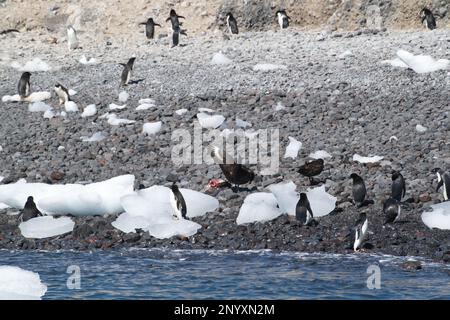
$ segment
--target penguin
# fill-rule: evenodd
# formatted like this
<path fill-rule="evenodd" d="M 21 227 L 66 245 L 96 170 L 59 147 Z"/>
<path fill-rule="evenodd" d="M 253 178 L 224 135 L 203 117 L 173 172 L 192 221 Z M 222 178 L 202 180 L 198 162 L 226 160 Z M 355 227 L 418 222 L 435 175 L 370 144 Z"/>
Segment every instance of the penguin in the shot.
<path fill-rule="evenodd" d="M 311 209 L 309 201 L 306 194 L 304 193 L 300 193 L 300 198 L 296 206 L 296 219 L 301 222 L 305 225 L 308 226 L 312 225 L 315 220 L 314 221 L 313 213 Z"/>
<path fill-rule="evenodd" d="M 213 146 L 211 152 L 213 158 L 219 165 L 227 181 L 235 186 L 234 191 L 236 192 L 240 188 L 236 186 L 249 183 L 253 181 L 255 177 L 255 175 L 253 171 L 241 164 L 235 162 L 233 158 L 226 153 L 226 159 L 224 160 L 223 156 L 218 147 Z"/>
<path fill-rule="evenodd" d="M 310 184 L 313 185 L 314 181 L 313 176 L 317 176 L 318 175 L 323 171 L 324 165 L 324 160 L 322 159 L 316 159 L 318 160 L 314 160 L 307 162 L 299 168 L 298 172 L 302 175 L 308 177 L 310 181 Z"/>
<path fill-rule="evenodd" d="M 450 198 L 450 173 L 446 172 L 445 172 L 439 168 L 433 169 L 434 174 L 436 172 L 438 183 L 436 190 L 437 193 L 442 186 L 443 188 L 443 193 L 444 201 L 448 201 Z"/>
<path fill-rule="evenodd" d="M 289 26 L 289 22 L 290 18 L 289 15 L 288 17 L 285 10 L 278 10 L 276 13 L 278 19 L 278 23 L 281 29 L 285 29 Z"/>
<path fill-rule="evenodd" d="M 37 209 L 36 205 L 32 196 L 29 196 L 22 211 L 19 216 L 19 218 L 21 222 L 25 222 L 31 219 L 39 216 L 43 216 L 41 212 Z"/>
<path fill-rule="evenodd" d="M 435 18 L 432 12 L 427 8 L 423 8 L 421 12 L 421 19 L 422 25 L 423 23 L 425 27 L 431 30 L 433 30 L 437 28 Z"/>
<path fill-rule="evenodd" d="M 385 216 L 385 219 L 384 224 L 392 223 L 396 222 L 400 218 L 401 208 L 400 202 L 396 199 L 392 198 L 389 198 L 384 202 L 383 207 L 383 212 Z"/>
<path fill-rule="evenodd" d="M 18 84 L 18 92 L 21 99 L 28 97 L 30 94 L 30 79 L 31 73 L 27 72 L 24 72 L 21 76 L 21 77 Z"/>
<path fill-rule="evenodd" d="M 59 98 L 59 103 L 60 105 L 64 105 L 67 101 L 71 101 L 71 100 L 68 89 L 59 83 L 57 83 L 54 88 L 54 90 L 58 96 Z"/>
<path fill-rule="evenodd" d="M 171 21 L 173 31 L 177 31 L 180 30 L 180 26 L 183 24 L 179 22 L 179 19 L 185 19 L 185 17 L 181 16 L 180 16 L 176 13 L 174 9 L 171 9 L 170 11 L 170 15 L 166 20 L 166 22 Z"/>
<path fill-rule="evenodd" d="M 366 189 L 364 181 L 360 176 L 355 173 L 351 173 L 350 177 L 353 181 L 353 185 L 352 190 L 353 198 L 355 203 L 358 207 L 362 207 L 364 205 L 365 201 L 366 193 Z"/>
<path fill-rule="evenodd" d="M 366 216 L 366 213 L 362 212 L 364 213 L 361 213 L 359 218 L 357 222 L 356 221 L 355 237 L 354 242 L 353 249 L 356 253 L 361 246 L 367 234 L 368 228 L 368 220 Z"/>
<path fill-rule="evenodd" d="M 391 179 L 392 179 L 391 195 L 393 199 L 396 199 L 397 201 L 401 201 L 403 197 L 404 197 L 406 193 L 406 189 L 404 177 L 402 175 L 399 171 L 394 171 L 393 170 Z"/>
<path fill-rule="evenodd" d="M 178 218 L 179 220 L 184 219 L 186 219 L 187 210 L 186 203 L 183 196 L 178 187 L 174 182 L 171 187 L 170 198 L 170 203 L 173 209 L 174 213 L 174 217 Z"/>
<path fill-rule="evenodd" d="M 145 25 L 146 27 L 145 32 L 147 39 L 152 39 L 154 38 L 155 30 L 155 26 L 161 27 L 161 25 L 155 22 L 154 22 L 153 18 L 149 18 L 146 23 L 140 23 L 140 25 Z"/>
<path fill-rule="evenodd" d="M 238 30 L 237 22 L 233 15 L 229 11 L 226 16 L 227 21 L 227 25 L 230 33 L 233 34 L 237 34 L 239 33 Z"/>
<path fill-rule="evenodd" d="M 133 69 L 135 60 L 137 58 L 133 57 L 131 58 L 130 58 L 126 64 L 120 63 L 120 65 L 124 66 L 123 73 L 122 71 L 121 78 L 121 86 L 129 85 L 128 84 L 131 78 L 131 74 Z"/>
<path fill-rule="evenodd" d="M 67 34 L 68 44 L 69 50 L 73 50 L 77 48 L 78 48 L 79 43 L 78 42 L 77 33 L 75 29 L 73 27 L 69 25 L 67 28 Z"/>

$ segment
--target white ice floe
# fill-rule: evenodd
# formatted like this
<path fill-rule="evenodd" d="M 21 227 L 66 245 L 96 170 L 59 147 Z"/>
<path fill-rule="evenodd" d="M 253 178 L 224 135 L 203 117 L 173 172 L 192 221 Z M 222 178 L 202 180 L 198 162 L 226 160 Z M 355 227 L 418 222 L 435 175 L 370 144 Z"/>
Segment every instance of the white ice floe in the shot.
<path fill-rule="evenodd" d="M 86 117 L 90 117 L 96 114 L 97 113 L 97 109 L 95 104 L 91 104 L 87 106 L 84 109 L 83 114 L 82 112 L 81 117 L 86 118 Z"/>
<path fill-rule="evenodd" d="M 297 157 L 298 153 L 302 146 L 302 143 L 298 141 L 294 138 L 293 137 L 289 137 L 289 144 L 286 148 L 286 149 L 284 157 L 285 158 L 291 157 L 290 158 L 294 159 Z"/>
<path fill-rule="evenodd" d="M 232 63 L 232 60 L 230 59 L 220 52 L 214 54 L 212 59 L 211 62 L 212 64 L 219 65 L 224 65 Z"/>
<path fill-rule="evenodd" d="M 68 112 L 77 112 L 79 111 L 78 107 L 76 103 L 72 101 L 66 101 L 64 105 L 65 107 L 65 111 Z"/>
<path fill-rule="evenodd" d="M 404 50 L 397 50 L 397 59 L 384 61 L 381 63 L 387 63 L 393 66 L 398 67 L 403 67 L 410 68 L 417 73 L 427 73 L 448 69 L 450 64 L 450 61 L 446 59 L 442 59 L 436 60 L 430 56 L 426 55 L 415 55 Z"/>
<path fill-rule="evenodd" d="M 122 91 L 121 93 L 120 91 L 119 97 L 119 101 L 123 103 L 124 103 L 128 100 L 129 96 L 129 95 L 126 91 Z"/>
<path fill-rule="evenodd" d="M 352 51 L 348 50 L 345 51 L 339 55 L 338 56 L 339 59 L 345 59 L 345 58 L 353 55 Z"/>
<path fill-rule="evenodd" d="M 109 104 L 109 110 L 121 110 L 126 108 L 126 104 L 122 105 L 118 105 L 114 103 L 110 103 L 112 104 Z"/>
<path fill-rule="evenodd" d="M 169 238 L 177 235 L 186 236 L 190 236 L 196 233 L 201 226 L 199 224 L 184 219 L 178 220 L 173 217 L 174 212 L 170 204 L 170 189 L 163 186 L 153 186 L 153 187 L 135 192 L 122 198 L 121 202 L 125 212 L 118 217 L 112 224 L 116 228 L 124 232 L 134 232 L 137 227 L 149 232 L 149 234 L 157 238 Z M 179 188 L 185 200 L 187 208 L 187 217 L 192 218 L 216 210 L 219 205 L 218 200 L 208 195 L 192 190 Z"/>
<path fill-rule="evenodd" d="M 311 188 L 307 190 L 306 194 L 310 203 L 312 211 L 313 211 L 314 217 L 319 217 L 324 216 L 328 214 L 334 210 L 337 198 L 326 192 L 325 185 L 315 188 Z"/>
<path fill-rule="evenodd" d="M 309 155 L 309 157 L 315 159 L 319 159 L 332 158 L 332 157 L 327 151 L 323 150 L 317 150 Z"/>
<path fill-rule="evenodd" d="M 156 122 L 148 123 L 144 123 L 143 128 L 143 133 L 149 135 L 153 135 L 157 133 L 161 130 L 162 126 L 162 122 L 160 121 Z"/>
<path fill-rule="evenodd" d="M 240 128 L 246 129 L 248 127 L 252 127 L 252 124 L 249 122 L 242 120 L 238 118 L 236 118 L 236 126 Z"/>
<path fill-rule="evenodd" d="M 71 232 L 73 231 L 75 224 L 70 218 L 66 217 L 55 218 L 51 216 L 45 216 L 41 217 L 37 217 L 29 220 L 25 222 L 20 223 L 19 228 L 23 237 L 27 238 L 31 238 L 40 239 L 53 237 Z"/>
<path fill-rule="evenodd" d="M 123 208 L 120 202 L 120 197 L 132 193 L 133 191 L 135 177 L 132 175 L 123 175 L 104 181 L 85 185 L 77 184 L 69 184 L 65 185 L 37 183 L 27 183 L 22 181 L 12 184 L 4 185 L 0 185 L 0 201 L 13 208 L 19 209 L 23 208 L 28 196 L 33 196 L 36 204 L 40 211 L 50 215 L 61 215 L 70 214 L 76 216 L 116 214 L 123 212 Z"/>
<path fill-rule="evenodd" d="M 49 109 L 45 111 L 43 116 L 45 120 L 46 119 L 51 119 L 55 117 L 56 115 L 53 110 L 54 109 Z"/>
<path fill-rule="evenodd" d="M 426 132 L 428 129 L 425 127 L 419 124 L 417 124 L 415 128 L 417 132 L 422 133 Z"/>
<path fill-rule="evenodd" d="M 289 182 L 284 182 L 276 184 L 270 185 L 267 189 L 271 191 L 275 198 L 280 209 L 281 213 L 286 213 L 290 215 L 295 215 L 296 205 L 299 199 L 299 194 L 296 190 L 296 185 L 291 181 L 287 181 Z"/>
<path fill-rule="evenodd" d="M 94 58 L 87 59 L 85 55 L 82 55 L 82 56 L 79 61 L 81 64 L 88 65 L 92 65 L 97 63 L 97 60 Z"/>
<path fill-rule="evenodd" d="M 34 59 L 25 63 L 25 65 L 22 65 L 16 61 L 12 62 L 11 67 L 18 70 L 22 72 L 38 72 L 43 71 L 45 72 L 51 70 L 50 66 L 39 58 L 34 58 Z"/>
<path fill-rule="evenodd" d="M 52 109 L 51 106 L 50 106 L 45 103 L 41 101 L 37 101 L 39 102 L 36 102 L 29 104 L 28 109 L 29 112 L 45 112 Z"/>
<path fill-rule="evenodd" d="M 375 163 L 380 161 L 385 157 L 381 156 L 375 156 L 367 157 L 361 156 L 357 154 L 356 153 L 353 157 L 353 161 L 354 161 L 365 164 L 366 163 Z"/>
<path fill-rule="evenodd" d="M 180 109 L 179 109 L 175 111 L 176 114 L 180 116 L 186 113 L 187 111 L 188 113 L 188 110 L 184 108 Z"/>
<path fill-rule="evenodd" d="M 215 129 L 219 127 L 225 120 L 225 117 L 222 115 L 209 115 L 205 113 L 202 112 L 197 114 L 197 118 L 199 121 L 200 125 L 204 128 Z"/>
<path fill-rule="evenodd" d="M 37 102 L 47 100 L 51 98 L 51 93 L 49 92 L 44 91 L 42 92 L 34 92 L 29 95 L 29 96 L 22 99 L 18 94 L 14 95 L 6 95 L 2 97 L 2 102 Z"/>
<path fill-rule="evenodd" d="M 115 126 L 117 126 L 123 124 L 132 124 L 136 122 L 134 120 L 122 119 L 118 118 L 116 114 L 112 113 L 113 114 L 108 114 L 108 113 L 101 117 L 103 118 L 103 117 L 107 119 L 108 124 Z"/>
<path fill-rule="evenodd" d="M 239 225 L 248 223 L 259 222 L 263 222 L 273 220 L 283 213 L 277 206 L 278 204 L 276 199 L 272 193 L 259 192 L 248 195 L 245 199 L 243 204 L 240 209 L 236 222 Z"/>
<path fill-rule="evenodd" d="M 96 132 L 90 137 L 85 136 L 81 136 L 80 140 L 81 139 L 84 142 L 98 142 L 104 140 L 106 137 L 104 133 L 100 132 Z"/>
<path fill-rule="evenodd" d="M 20 267 L 2 265 L 0 268 L 0 300 L 39 300 L 47 291 L 47 286 L 41 282 L 39 274 L 19 268 Z"/>
<path fill-rule="evenodd" d="M 145 104 L 140 104 L 135 110 L 137 111 L 148 110 L 148 109 L 156 107 L 156 105 L 155 104 L 147 103 L 143 103 Z"/>
<path fill-rule="evenodd" d="M 283 65 L 271 64 L 258 64 L 253 67 L 254 72 L 255 71 L 260 71 L 265 72 L 279 70 L 287 70 L 287 67 Z"/>
<path fill-rule="evenodd" d="M 433 211 L 427 212 L 423 212 L 421 218 L 425 225 L 430 228 L 436 228 L 446 230 L 450 230 L 450 202 L 448 201 L 437 204 L 431 205 Z"/>

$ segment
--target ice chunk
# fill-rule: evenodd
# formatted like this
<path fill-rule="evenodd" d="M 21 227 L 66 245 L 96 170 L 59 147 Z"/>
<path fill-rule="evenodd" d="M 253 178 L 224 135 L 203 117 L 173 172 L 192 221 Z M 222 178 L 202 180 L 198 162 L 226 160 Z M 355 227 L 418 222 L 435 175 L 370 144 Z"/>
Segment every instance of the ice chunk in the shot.
<path fill-rule="evenodd" d="M 385 60 L 380 63 L 384 64 L 388 64 L 394 67 L 407 68 L 409 68 L 409 66 L 400 59 L 398 58 L 396 58 L 392 60 Z"/>
<path fill-rule="evenodd" d="M 230 59 L 220 52 L 214 54 L 212 59 L 211 62 L 212 64 L 219 65 L 224 65 L 232 63 L 232 60 Z"/>
<path fill-rule="evenodd" d="M 204 128 L 215 129 L 219 127 L 224 121 L 225 117 L 221 115 L 209 115 L 205 113 L 202 112 L 197 114 L 197 117 L 201 126 Z"/>
<path fill-rule="evenodd" d="M 252 127 L 252 124 L 243 120 L 242 120 L 238 118 L 236 118 L 236 126 L 244 129 L 248 127 Z"/>
<path fill-rule="evenodd" d="M 322 150 L 318 150 L 313 153 L 310 154 L 309 157 L 315 159 L 319 159 L 332 158 L 332 156 L 326 151 Z"/>
<path fill-rule="evenodd" d="M 0 266 L 0 300 L 39 300 L 47 291 L 47 286 L 41 282 L 39 274 L 13 266 L 4 266 Z"/>
<path fill-rule="evenodd" d="M 425 225 L 430 228 L 436 228 L 444 230 L 450 230 L 450 202 L 448 201 L 437 204 L 431 205 L 433 211 L 427 212 L 423 212 L 421 218 Z"/>
<path fill-rule="evenodd" d="M 148 109 L 156 107 L 156 105 L 148 103 L 144 103 L 146 104 L 140 104 L 137 108 L 136 106 L 136 111 L 148 110 Z"/>
<path fill-rule="evenodd" d="M 121 110 L 126 108 L 126 105 L 121 105 L 121 106 L 114 103 L 112 103 L 109 105 L 109 109 L 112 110 Z"/>
<path fill-rule="evenodd" d="M 187 112 L 188 110 L 184 108 L 180 109 L 179 109 L 175 111 L 176 114 L 180 116 Z"/>
<path fill-rule="evenodd" d="M 91 104 L 87 106 L 84 109 L 83 114 L 82 112 L 81 117 L 86 118 L 84 117 L 89 117 L 95 115 L 97 111 L 96 105 L 95 104 Z"/>
<path fill-rule="evenodd" d="M 68 89 L 68 92 L 70 96 L 73 96 L 77 94 L 77 91 L 76 91 L 72 89 Z"/>
<path fill-rule="evenodd" d="M 84 55 L 80 58 L 79 62 L 82 64 L 87 65 L 92 65 L 97 63 L 96 59 L 94 58 L 87 59 L 85 55 Z"/>
<path fill-rule="evenodd" d="M 67 217 L 55 218 L 51 216 L 44 216 L 42 217 L 37 217 L 21 223 L 19 227 L 23 236 L 26 238 L 34 238 L 38 239 L 54 237 L 60 235 L 67 233 L 72 232 L 75 224 L 71 219 Z"/>
<path fill-rule="evenodd" d="M 255 222 L 261 222 L 268 221 L 274 219 L 282 214 L 282 212 L 277 206 L 277 201 L 272 193 L 267 193 L 259 192 L 248 195 L 245 199 L 243 204 L 240 209 L 236 222 L 238 225 Z"/>
<path fill-rule="evenodd" d="M 153 135 L 160 131 L 162 126 L 162 122 L 160 121 L 156 122 L 148 123 L 145 123 L 143 126 L 143 133 L 149 135 Z"/>
<path fill-rule="evenodd" d="M 107 114 L 106 118 L 109 120 L 107 120 L 110 125 L 117 126 L 123 124 L 132 124 L 136 122 L 134 120 L 122 119 L 118 118 L 116 114 L 112 113 L 114 114 Z"/>
<path fill-rule="evenodd" d="M 34 92 L 29 95 L 29 96 L 22 99 L 18 94 L 12 96 L 8 95 L 3 96 L 2 98 L 2 102 L 37 102 L 46 100 L 51 98 L 51 93 L 49 92 L 44 91 L 42 92 Z"/>
<path fill-rule="evenodd" d="M 271 64 L 258 64 L 253 67 L 254 72 L 255 71 L 260 71 L 265 72 L 279 70 L 287 70 L 287 67 L 283 65 Z"/>
<path fill-rule="evenodd" d="M 53 109 L 49 109 L 45 111 L 43 117 L 46 119 L 53 119 L 51 118 L 55 117 L 55 112 L 54 114 Z"/>
<path fill-rule="evenodd" d="M 275 111 L 279 111 L 285 109 L 286 107 L 281 103 L 283 102 L 278 102 L 276 106 L 274 107 Z"/>
<path fill-rule="evenodd" d="M 342 59 L 346 59 L 345 58 L 353 55 L 353 53 L 349 50 L 347 50 L 345 51 L 337 57 L 342 60 Z"/>
<path fill-rule="evenodd" d="M 296 205 L 299 199 L 299 194 L 296 190 L 296 185 L 291 181 L 287 181 L 289 182 L 284 182 L 276 184 L 271 185 L 266 189 L 270 190 L 276 199 L 280 209 L 281 213 L 286 213 L 290 215 L 295 215 L 296 209 Z"/>
<path fill-rule="evenodd" d="M 37 207 L 43 212 L 52 215 L 60 215 L 71 214 L 77 216 L 116 214 L 123 212 L 123 208 L 120 200 L 121 196 L 129 194 L 133 192 L 135 176 L 131 175 L 123 175 L 104 181 L 85 185 L 77 184 L 69 184 L 65 185 L 37 183 L 27 183 L 22 181 L 12 184 L 4 185 L 0 185 L 0 202 L 17 209 L 23 209 L 28 196 L 33 196 Z"/>
<path fill-rule="evenodd" d="M 308 189 L 306 194 L 310 203 L 312 211 L 313 211 L 314 217 L 319 217 L 324 216 L 332 212 L 335 208 L 337 198 L 331 195 L 325 191 L 325 185 L 316 188 Z"/>
<path fill-rule="evenodd" d="M 65 111 L 68 112 L 77 112 L 79 111 L 78 107 L 76 103 L 72 101 L 66 101 L 65 104 Z"/>
<path fill-rule="evenodd" d="M 45 72 L 51 70 L 50 66 L 39 58 L 34 58 L 33 60 L 26 62 L 23 66 L 19 63 L 16 61 L 12 62 L 11 67 L 18 70 L 22 72 L 36 72 L 43 71 Z"/>
<path fill-rule="evenodd" d="M 156 101 L 154 99 L 150 98 L 144 98 L 146 99 L 141 99 L 137 102 L 140 104 L 150 104 L 155 105 L 156 103 Z"/>
<path fill-rule="evenodd" d="M 406 65 L 417 73 L 426 73 L 435 72 L 435 71 L 448 69 L 449 65 L 450 65 L 450 61 L 446 59 L 442 59 L 436 60 L 430 56 L 426 55 L 415 55 L 404 50 L 398 50 L 397 55 L 398 59 Z M 395 61 L 394 64 L 402 67 L 403 65 L 397 61 Z M 391 65 L 393 64 L 391 60 Z"/>
<path fill-rule="evenodd" d="M 415 129 L 416 129 L 417 132 L 422 133 L 426 132 L 428 129 L 425 127 L 419 124 L 417 124 Z"/>
<path fill-rule="evenodd" d="M 353 161 L 355 161 L 361 163 L 375 163 L 380 161 L 385 157 L 381 156 L 377 156 L 367 157 L 361 156 L 357 154 L 356 153 L 353 157 Z"/>
<path fill-rule="evenodd" d="M 126 91 L 122 91 L 121 93 L 120 91 L 119 97 L 119 101 L 123 103 L 124 103 L 128 100 L 129 96 L 129 95 Z"/>
<path fill-rule="evenodd" d="M 199 108 L 198 111 L 202 113 L 214 113 L 215 111 L 215 110 L 208 108 Z"/>
<path fill-rule="evenodd" d="M 81 139 L 84 142 L 98 142 L 103 140 L 107 137 L 101 132 L 95 132 L 91 137 L 81 136 L 80 140 Z"/>
<path fill-rule="evenodd" d="M 4 177 L 2 176 L 0 176 L 0 184 L 4 179 Z M 0 145 L 0 153 L 2 151 L 2 147 Z"/>
<path fill-rule="evenodd" d="M 28 109 L 29 112 L 45 112 L 53 108 L 50 106 L 43 102 L 39 101 L 40 102 L 35 102 L 31 104 L 29 104 Z"/>
<path fill-rule="evenodd" d="M 293 159 L 295 159 L 297 156 L 299 151 L 302 146 L 302 143 L 298 141 L 294 138 L 293 137 L 289 137 L 289 144 L 286 149 L 285 153 L 284 158 L 288 158 L 289 157 Z"/>
<path fill-rule="evenodd" d="M 165 239 L 170 238 L 174 236 L 180 236 L 189 237 L 197 233 L 197 232 L 201 227 L 201 225 L 191 221 L 183 219 L 179 220 L 175 220 L 171 219 L 174 220 L 169 222 L 158 224 L 152 224 L 148 226 L 147 230 L 149 234 L 158 239 Z"/>

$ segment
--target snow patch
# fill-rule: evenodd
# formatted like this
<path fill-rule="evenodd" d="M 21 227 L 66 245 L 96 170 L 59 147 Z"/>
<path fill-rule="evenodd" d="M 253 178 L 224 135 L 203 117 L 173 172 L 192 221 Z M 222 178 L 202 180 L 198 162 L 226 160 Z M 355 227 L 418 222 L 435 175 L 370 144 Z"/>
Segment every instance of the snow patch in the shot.
<path fill-rule="evenodd" d="M 201 127 L 205 128 L 214 129 L 218 128 L 225 120 L 225 117 L 221 115 L 209 115 L 205 113 L 202 112 L 197 114 L 197 117 L 201 126 Z"/>
<path fill-rule="evenodd" d="M 52 109 L 51 106 L 50 106 L 45 103 L 41 101 L 40 101 L 32 103 L 28 107 L 28 111 L 31 112 L 45 112 Z"/>
<path fill-rule="evenodd" d="M 365 164 L 366 163 L 375 163 L 380 161 L 385 157 L 381 156 L 375 156 L 367 157 L 361 156 L 357 154 L 356 153 L 353 157 L 353 161 L 354 161 Z"/>
<path fill-rule="evenodd" d="M 39 274 L 13 266 L 0 266 L 0 300 L 39 300 L 47 291 L 47 286 L 41 282 Z"/>
<path fill-rule="evenodd" d="M 87 59 L 85 55 L 82 55 L 82 56 L 79 61 L 81 64 L 88 65 L 92 65 L 97 63 L 97 60 L 94 58 Z"/>
<path fill-rule="evenodd" d="M 327 151 L 323 150 L 317 150 L 309 155 L 309 157 L 315 159 L 319 159 L 332 158 L 332 157 Z"/>
<path fill-rule="evenodd" d="M 120 91 L 119 97 L 119 101 L 123 103 L 124 103 L 128 100 L 129 96 L 129 95 L 126 91 L 122 91 L 121 93 Z"/>
<path fill-rule="evenodd" d="M 423 212 L 421 218 L 425 225 L 431 229 L 436 228 L 444 230 L 450 230 L 450 202 L 448 201 L 437 204 L 431 205 L 433 211 L 427 212 Z"/>
<path fill-rule="evenodd" d="M 393 66 L 398 67 L 409 68 L 420 74 L 425 73 L 436 72 L 434 71 L 449 69 L 450 61 L 446 59 L 442 59 L 436 60 L 430 56 L 426 55 L 415 55 L 407 51 L 403 50 L 397 50 L 397 59 L 383 61 L 383 63 L 387 63 Z"/>
<path fill-rule="evenodd" d="M 162 124 L 161 120 L 157 122 L 147 123 L 146 122 L 143 126 L 143 133 L 149 135 L 153 135 L 157 133 L 161 130 Z"/>
<path fill-rule="evenodd" d="M 98 142 L 103 140 L 107 137 L 101 132 L 95 132 L 91 137 L 81 136 L 82 143 L 83 142 Z"/>
<path fill-rule="evenodd" d="M 425 127 L 419 124 L 417 124 L 415 128 L 417 132 L 422 133 L 426 132 L 428 129 Z"/>
<path fill-rule="evenodd" d="M 125 105 L 121 105 L 121 106 L 114 103 L 110 103 L 112 104 L 109 104 L 109 109 L 112 110 L 121 110 L 126 108 L 126 103 Z"/>
<path fill-rule="evenodd" d="M 287 67 L 283 65 L 271 64 L 258 64 L 253 67 L 254 72 L 255 71 L 258 71 L 265 72 L 279 70 L 287 70 Z"/>
<path fill-rule="evenodd" d="M 282 211 L 277 207 L 277 200 L 272 193 L 259 192 L 248 195 L 245 199 L 243 204 L 240 209 L 236 222 L 239 225 L 248 223 L 269 221 L 274 219 L 281 215 Z"/>
<path fill-rule="evenodd" d="M 97 109 L 95 104 L 91 104 L 87 106 L 84 109 L 83 114 L 82 112 L 81 117 L 86 118 L 86 117 L 90 117 L 96 114 L 97 113 Z"/>
<path fill-rule="evenodd" d="M 22 72 L 38 72 L 42 71 L 44 72 L 49 71 L 51 70 L 50 66 L 39 58 L 34 58 L 34 59 L 25 63 L 25 65 L 22 65 L 16 61 L 15 61 L 11 63 L 11 67 L 18 70 Z"/>
<path fill-rule="evenodd" d="M 180 116 L 186 113 L 187 111 L 188 113 L 188 110 L 184 108 L 180 109 L 179 109 L 175 111 L 176 114 Z"/>
<path fill-rule="evenodd" d="M 232 60 L 230 59 L 220 52 L 214 54 L 212 59 L 211 62 L 212 64 L 219 65 L 226 65 L 232 63 Z"/>
<path fill-rule="evenodd" d="M 44 91 L 42 92 L 34 92 L 29 95 L 29 96 L 22 99 L 18 94 L 14 95 L 6 95 L 2 97 L 2 102 L 37 102 L 47 100 L 51 98 L 51 93 L 49 92 Z"/>
<path fill-rule="evenodd" d="M 298 141 L 294 138 L 293 137 L 289 137 L 289 144 L 286 148 L 286 149 L 284 157 L 285 158 L 291 157 L 290 158 L 294 159 L 297 157 L 298 153 L 302 146 L 302 143 Z"/>
<path fill-rule="evenodd" d="M 68 112 L 77 112 L 79 111 L 78 107 L 76 103 L 72 101 L 66 101 L 64 105 L 65 107 L 65 111 Z"/>

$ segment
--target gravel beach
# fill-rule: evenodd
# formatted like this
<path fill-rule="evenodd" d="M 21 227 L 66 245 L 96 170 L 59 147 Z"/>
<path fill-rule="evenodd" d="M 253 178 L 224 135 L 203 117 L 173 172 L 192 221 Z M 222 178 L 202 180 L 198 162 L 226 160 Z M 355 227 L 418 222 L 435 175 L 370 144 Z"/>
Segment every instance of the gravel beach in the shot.
<path fill-rule="evenodd" d="M 226 189 L 216 195 L 220 202 L 220 209 L 201 218 L 193 218 L 204 227 L 193 237 L 158 240 L 145 233 L 124 234 L 110 226 L 115 217 L 72 218 L 77 222 L 73 233 L 55 238 L 39 240 L 24 239 L 20 234 L 17 217 L 7 215 L 18 210 L 8 209 L 0 210 L 0 249 L 65 249 L 88 250 L 96 248 L 133 247 L 158 247 L 228 249 L 265 249 L 339 253 L 352 252 L 353 229 L 360 212 L 351 202 L 351 173 L 356 172 L 365 179 L 369 196 L 376 203 L 363 209 L 369 218 L 369 235 L 365 245 L 368 252 L 429 257 L 438 261 L 450 262 L 450 231 L 430 230 L 421 222 L 421 213 L 431 205 L 443 201 L 442 192 L 435 193 L 437 182 L 432 168 L 450 168 L 449 76 L 446 70 L 420 75 L 411 70 L 393 67 L 380 61 L 395 58 L 396 50 L 403 49 L 415 54 L 427 54 L 437 59 L 449 57 L 450 41 L 447 30 L 423 31 L 369 31 L 324 33 L 291 28 L 281 31 L 245 32 L 226 40 L 220 32 L 180 38 L 183 46 L 171 48 L 168 36 L 147 43 L 141 33 L 120 42 L 93 41 L 85 42 L 80 34 L 82 48 L 69 52 L 66 43 L 50 43 L 48 35 L 39 31 L 0 36 L 0 96 L 15 94 L 21 72 L 11 67 L 12 62 L 24 63 L 38 57 L 50 65 L 50 72 L 32 72 L 31 83 L 32 91 L 52 91 L 53 97 L 45 102 L 58 111 L 58 100 L 52 89 L 57 81 L 78 92 L 72 97 L 81 109 L 90 104 L 97 104 L 96 116 L 81 118 L 81 112 L 69 113 L 63 118 L 44 119 L 42 113 L 28 112 L 28 103 L 1 102 L 0 112 L 0 176 L 6 177 L 1 183 L 14 182 L 23 177 L 29 182 L 66 183 L 102 181 L 123 174 L 135 174 L 137 187 L 166 184 L 168 175 L 178 177 L 181 187 L 204 191 L 209 179 L 223 177 L 218 166 L 205 164 L 174 167 L 171 158 L 171 133 L 180 128 L 191 130 L 199 108 L 210 108 L 225 117 L 228 128 L 234 128 L 236 118 L 249 122 L 256 129 L 279 128 L 282 156 L 291 136 L 304 143 L 296 159 L 281 157 L 279 174 L 259 177 L 251 185 L 263 192 L 270 183 L 292 180 L 302 190 L 309 186 L 308 178 L 298 175 L 297 170 L 313 151 L 325 150 L 333 156 L 325 160 L 325 169 L 318 179 L 325 181 L 327 191 L 338 198 L 337 210 L 320 219 L 318 227 L 304 227 L 290 217 L 282 216 L 270 222 L 238 226 L 235 220 L 248 191 L 236 193 Z M 406 180 L 406 197 L 412 201 L 404 210 L 401 221 L 391 226 L 383 226 L 382 202 L 390 195 L 391 173 L 393 169 L 401 171 Z M 109 103 L 122 104 L 118 99 L 121 67 L 133 54 L 137 57 L 132 78 L 135 82 L 124 89 L 130 94 L 125 109 L 112 111 L 108 109 Z M 119 117 L 137 121 L 131 125 L 112 126 L 100 117 L 107 112 L 116 112 Z M 383 156 L 384 160 L 376 164 L 362 164 L 351 161 L 354 154 Z M 155 136 L 142 134 L 143 123 L 162 121 L 162 129 Z M 138 100 L 150 97 L 156 101 L 156 108 L 136 112 Z M 102 131 L 107 138 L 99 142 L 82 142 L 80 137 Z M 211 60 L 216 52 L 221 52 L 232 61 L 224 65 L 211 64 Z M 272 64 L 285 67 L 266 72 L 253 70 L 256 64 Z M 97 64 L 83 65 L 79 61 L 82 55 L 98 60 Z M 428 128 L 424 133 L 416 130 L 418 124 Z M 184 108 L 189 111 L 178 116 L 175 111 Z M 276 111 L 279 102 L 284 108 Z"/>

